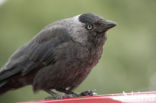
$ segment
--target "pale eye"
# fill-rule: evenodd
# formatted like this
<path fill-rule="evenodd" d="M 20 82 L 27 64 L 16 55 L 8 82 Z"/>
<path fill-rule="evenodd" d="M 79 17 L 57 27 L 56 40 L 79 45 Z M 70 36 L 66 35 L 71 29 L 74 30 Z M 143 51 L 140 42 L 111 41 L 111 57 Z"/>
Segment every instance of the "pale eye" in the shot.
<path fill-rule="evenodd" d="M 88 31 L 89 30 L 93 29 L 93 25 L 89 24 L 87 26 Z"/>

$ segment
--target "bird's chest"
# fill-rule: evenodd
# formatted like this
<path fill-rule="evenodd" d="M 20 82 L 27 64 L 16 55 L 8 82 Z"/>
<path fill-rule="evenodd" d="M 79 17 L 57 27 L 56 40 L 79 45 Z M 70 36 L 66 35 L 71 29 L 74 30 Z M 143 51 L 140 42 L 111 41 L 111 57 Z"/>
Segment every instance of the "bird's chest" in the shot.
<path fill-rule="evenodd" d="M 102 49 L 98 50 L 90 51 L 89 58 L 88 58 L 86 63 L 82 65 L 83 64 L 78 64 L 80 65 L 74 68 L 76 69 L 73 68 L 72 67 L 70 72 L 68 71 L 70 73 L 66 73 L 68 74 L 68 78 L 70 78 L 70 82 L 71 82 L 73 86 L 79 85 L 87 76 L 91 70 L 98 62 L 101 57 L 102 53 L 103 50 Z M 77 68 L 78 67 L 80 68 Z"/>
<path fill-rule="evenodd" d="M 103 49 L 103 47 L 95 49 L 94 49 L 90 51 L 90 58 L 88 62 L 89 66 L 91 66 L 91 68 L 97 64 L 100 59 L 102 55 Z"/>
<path fill-rule="evenodd" d="M 57 81 L 60 83 L 58 83 L 56 84 L 62 85 L 64 85 L 64 88 L 70 87 L 70 89 L 73 89 L 79 85 L 87 76 L 91 70 L 98 62 L 102 54 L 102 48 L 100 49 L 96 49 L 89 51 L 89 55 L 85 58 L 84 58 L 85 60 L 74 59 L 65 65 L 65 67 L 66 67 L 68 68 L 63 70 L 65 71 L 59 76 L 60 80 Z M 58 85 L 57 86 L 57 88 L 59 88 Z M 60 82 L 58 81 L 62 81 Z"/>
<path fill-rule="evenodd" d="M 68 64 L 69 69 L 70 67 L 70 72 L 68 73 L 72 74 L 71 73 L 76 76 L 78 77 L 89 73 L 92 68 L 96 65 L 101 57 L 103 51 L 103 47 L 96 49 L 93 50 L 93 49 L 89 51 L 88 56 L 85 56 L 87 57 L 83 59 L 85 60 L 79 60 L 81 61 L 77 60 L 73 61 Z"/>

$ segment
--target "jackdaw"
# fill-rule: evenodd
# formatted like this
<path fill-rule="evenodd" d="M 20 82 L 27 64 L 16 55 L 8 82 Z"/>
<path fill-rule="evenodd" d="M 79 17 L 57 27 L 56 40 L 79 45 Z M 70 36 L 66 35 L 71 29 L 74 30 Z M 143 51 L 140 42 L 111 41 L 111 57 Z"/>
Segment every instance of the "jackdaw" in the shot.
<path fill-rule="evenodd" d="M 107 30 L 115 26 L 116 24 L 110 21 L 106 20 L 99 16 L 95 14 L 90 13 L 86 13 L 54 22 L 43 29 L 30 41 L 26 44 L 20 48 L 12 55 L 8 61 L 0 71 L 0 95 L 8 91 L 17 89 L 27 85 L 32 85 L 34 92 L 41 90 L 46 91 L 54 97 L 58 97 L 58 95 L 50 89 L 54 89 L 57 91 L 62 92 L 66 94 L 72 94 L 77 95 L 73 91 L 87 76 L 90 72 L 92 68 L 96 65 L 101 57 L 103 50 L 103 46 L 107 38 L 107 33 L 106 35 Z M 82 95 L 90 92 L 82 92 L 81 95 Z"/>

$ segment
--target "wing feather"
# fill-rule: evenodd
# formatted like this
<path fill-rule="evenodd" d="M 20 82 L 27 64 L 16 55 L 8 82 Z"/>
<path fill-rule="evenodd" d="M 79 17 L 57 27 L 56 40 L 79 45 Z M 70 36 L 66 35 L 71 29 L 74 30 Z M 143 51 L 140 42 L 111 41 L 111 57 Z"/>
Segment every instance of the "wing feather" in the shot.
<path fill-rule="evenodd" d="M 3 80 L 4 80 L 14 75 L 19 74 L 25 75 L 32 71 L 33 70 L 37 68 L 37 69 L 41 69 L 41 68 L 46 66 L 50 64 L 52 64 L 56 62 L 55 57 L 55 48 L 63 43 L 71 40 L 71 38 L 67 31 L 66 30 L 62 28 L 58 28 L 53 30 L 45 28 L 45 29 L 40 32 L 35 38 L 28 43 L 13 54 L 6 65 L 0 70 L 0 81 Z"/>

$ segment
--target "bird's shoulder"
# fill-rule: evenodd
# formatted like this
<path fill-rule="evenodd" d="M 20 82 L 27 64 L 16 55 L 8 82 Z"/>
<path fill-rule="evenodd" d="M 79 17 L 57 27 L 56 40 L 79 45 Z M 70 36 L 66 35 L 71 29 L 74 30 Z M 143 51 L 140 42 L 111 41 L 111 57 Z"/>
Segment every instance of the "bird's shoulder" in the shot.
<path fill-rule="evenodd" d="M 70 39 L 71 39 L 71 37 L 68 31 L 69 30 L 64 27 L 60 25 L 56 26 L 58 25 L 50 25 L 52 26 L 48 26 L 41 30 L 32 40 L 32 41 L 39 42 L 39 43 L 42 42 L 52 40 L 57 38 L 61 40 L 66 41 Z"/>

